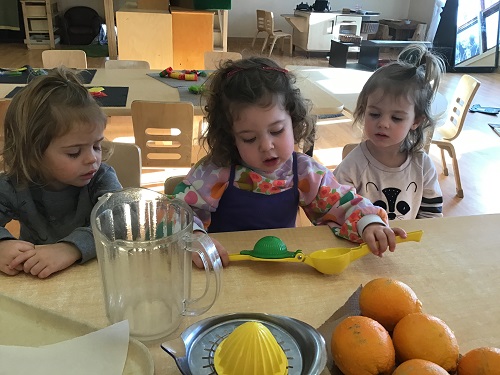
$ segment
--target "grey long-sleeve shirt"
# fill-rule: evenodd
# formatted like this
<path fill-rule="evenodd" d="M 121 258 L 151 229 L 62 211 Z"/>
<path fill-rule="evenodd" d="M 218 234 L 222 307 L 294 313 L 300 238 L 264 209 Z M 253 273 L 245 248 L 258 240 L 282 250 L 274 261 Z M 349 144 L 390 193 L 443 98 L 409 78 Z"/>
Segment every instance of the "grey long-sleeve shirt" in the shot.
<path fill-rule="evenodd" d="M 0 174 L 0 240 L 16 238 L 4 226 L 12 220 L 18 220 L 20 224 L 20 235 L 19 239 L 30 242 L 36 245 L 66 242 L 74 244 L 80 251 L 82 255 L 80 264 L 96 257 L 95 244 L 90 225 L 90 214 L 92 209 L 99 197 L 108 192 L 115 191 L 121 189 L 121 185 L 113 168 L 102 163 L 100 168 L 90 182 L 84 187 L 78 187 L 70 186 L 61 191 L 49 191 L 37 186 L 32 186 L 25 188 L 17 188 L 5 174 Z"/>

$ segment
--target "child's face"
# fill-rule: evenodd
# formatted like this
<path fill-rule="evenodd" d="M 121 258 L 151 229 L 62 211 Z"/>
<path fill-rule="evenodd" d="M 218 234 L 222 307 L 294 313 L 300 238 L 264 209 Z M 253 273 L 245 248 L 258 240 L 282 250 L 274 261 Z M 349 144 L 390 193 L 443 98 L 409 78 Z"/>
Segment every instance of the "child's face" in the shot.
<path fill-rule="evenodd" d="M 101 147 L 103 136 L 104 126 L 83 124 L 80 126 L 75 126 L 69 133 L 53 139 L 44 153 L 43 158 L 43 162 L 46 173 L 46 180 L 50 182 L 47 187 L 54 190 L 61 190 L 69 186 L 83 187 L 87 185 L 100 167 L 102 154 Z"/>
<path fill-rule="evenodd" d="M 384 95 L 383 90 L 377 90 L 368 96 L 367 104 L 364 116 L 364 132 L 368 139 L 377 147 L 399 146 L 403 142 L 410 130 L 416 129 L 419 124 L 419 120 L 415 118 L 415 112 L 414 103 L 410 101 L 405 97 L 395 97 L 392 95 Z"/>
<path fill-rule="evenodd" d="M 287 111 L 282 108 L 281 104 L 278 103 L 266 108 L 255 105 L 250 106 L 240 111 L 238 118 L 233 123 L 233 132 L 235 137 L 236 145 L 243 162 L 252 168 L 269 173 L 273 172 L 289 159 L 294 149 L 294 138 L 291 118 Z"/>

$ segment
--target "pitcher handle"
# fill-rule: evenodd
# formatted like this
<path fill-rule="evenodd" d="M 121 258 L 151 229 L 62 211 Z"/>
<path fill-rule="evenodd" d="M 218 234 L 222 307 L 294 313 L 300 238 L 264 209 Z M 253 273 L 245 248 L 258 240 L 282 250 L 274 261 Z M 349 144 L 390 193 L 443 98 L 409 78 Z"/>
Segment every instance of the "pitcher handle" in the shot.
<path fill-rule="evenodd" d="M 188 298 L 185 301 L 183 315 L 189 316 L 200 315 L 207 311 L 212 307 L 219 295 L 221 286 L 222 262 L 214 243 L 208 235 L 199 233 L 195 234 L 186 234 L 187 250 L 192 253 L 198 253 L 203 263 L 206 276 L 206 287 L 204 292 L 200 297 L 192 299 Z M 198 242 L 201 247 L 192 246 Z"/>

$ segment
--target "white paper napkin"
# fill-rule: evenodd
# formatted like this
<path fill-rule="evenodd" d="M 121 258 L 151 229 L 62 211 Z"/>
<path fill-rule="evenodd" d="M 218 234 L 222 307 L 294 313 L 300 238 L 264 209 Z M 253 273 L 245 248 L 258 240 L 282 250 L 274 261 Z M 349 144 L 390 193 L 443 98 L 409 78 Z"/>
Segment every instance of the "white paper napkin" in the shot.
<path fill-rule="evenodd" d="M 76 375 L 100 374 L 105 375 L 122 375 L 127 355 L 129 340 L 129 321 L 123 321 L 100 330 L 69 340 L 50 345 L 38 347 L 8 346 L 0 345 L 0 375 L 24 375 L 28 374 L 47 375 L 65 375 L 69 374 Z"/>

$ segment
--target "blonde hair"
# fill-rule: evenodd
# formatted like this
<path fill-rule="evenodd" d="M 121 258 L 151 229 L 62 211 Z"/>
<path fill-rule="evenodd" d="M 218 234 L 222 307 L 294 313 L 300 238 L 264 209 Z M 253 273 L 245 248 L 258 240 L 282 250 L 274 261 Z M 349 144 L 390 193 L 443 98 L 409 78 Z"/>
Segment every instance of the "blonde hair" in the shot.
<path fill-rule="evenodd" d="M 435 119 L 431 112 L 431 104 L 439 85 L 441 76 L 445 69 L 443 60 L 429 51 L 425 46 L 416 44 L 406 47 L 400 54 L 397 61 L 383 66 L 374 72 L 365 84 L 358 98 L 354 116 L 354 123 L 359 125 L 363 124 L 368 98 L 374 91 L 381 90 L 386 95 L 408 98 L 414 105 L 416 119 L 420 119 L 420 124 L 415 130 L 410 130 L 401 146 L 401 152 L 415 152 L 423 148 L 425 130 L 435 125 Z"/>
<path fill-rule="evenodd" d="M 64 67 L 60 67 L 50 71 L 47 75 L 36 77 L 24 88 L 14 96 L 5 117 L 4 134 L 5 143 L 3 152 L 4 166 L 5 173 L 14 179 L 18 185 L 37 184 L 45 184 L 43 157 L 45 151 L 53 139 L 66 134 L 76 127 L 87 127 L 100 126 L 104 129 L 106 125 L 107 117 L 85 87 L 79 81 L 77 74 Z"/>

